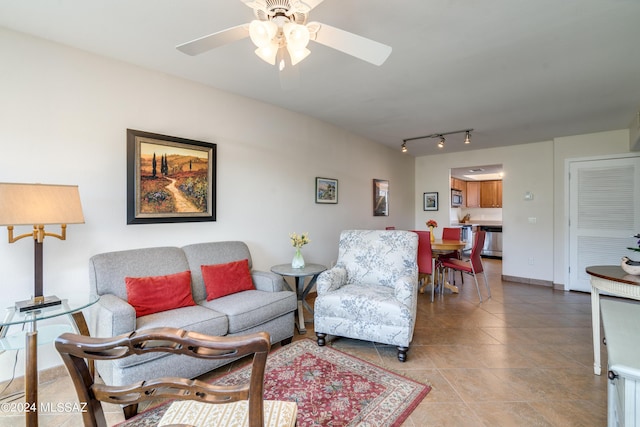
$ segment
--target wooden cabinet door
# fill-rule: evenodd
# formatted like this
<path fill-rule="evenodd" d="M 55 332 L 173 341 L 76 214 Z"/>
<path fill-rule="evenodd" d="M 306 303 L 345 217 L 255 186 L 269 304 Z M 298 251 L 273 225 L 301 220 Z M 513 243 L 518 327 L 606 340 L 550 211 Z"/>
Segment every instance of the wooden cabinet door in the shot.
<path fill-rule="evenodd" d="M 466 186 L 465 183 L 465 181 L 455 178 L 451 178 L 451 188 L 454 189 L 462 191 L 464 191 Z"/>
<path fill-rule="evenodd" d="M 480 201 L 481 187 L 481 182 L 467 181 L 466 184 L 466 207 L 481 207 Z"/>
<path fill-rule="evenodd" d="M 502 181 L 481 181 L 480 198 L 480 207 L 487 208 L 493 208 L 502 207 Z"/>

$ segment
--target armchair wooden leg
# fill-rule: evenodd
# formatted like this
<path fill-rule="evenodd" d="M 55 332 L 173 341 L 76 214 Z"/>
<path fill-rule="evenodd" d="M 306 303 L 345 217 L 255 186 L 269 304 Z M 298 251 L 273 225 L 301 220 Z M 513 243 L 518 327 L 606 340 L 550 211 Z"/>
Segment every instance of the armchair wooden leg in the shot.
<path fill-rule="evenodd" d="M 397 355 L 399 361 L 401 362 L 405 362 L 407 358 L 407 353 L 409 349 L 409 347 L 404 347 L 401 346 L 397 347 L 398 352 Z"/>
<path fill-rule="evenodd" d="M 326 334 L 324 333 L 316 333 L 317 338 L 317 342 L 318 346 L 325 346 L 326 342 L 325 337 L 326 339 Z"/>

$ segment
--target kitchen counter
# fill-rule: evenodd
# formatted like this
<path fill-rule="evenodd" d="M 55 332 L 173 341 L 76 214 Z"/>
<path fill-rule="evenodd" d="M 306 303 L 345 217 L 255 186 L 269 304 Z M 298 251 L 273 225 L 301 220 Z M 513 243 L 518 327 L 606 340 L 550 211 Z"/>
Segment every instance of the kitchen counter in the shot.
<path fill-rule="evenodd" d="M 471 221 L 464 223 L 455 222 L 451 223 L 451 227 L 464 226 L 502 226 L 502 221 L 480 220 L 471 220 Z"/>

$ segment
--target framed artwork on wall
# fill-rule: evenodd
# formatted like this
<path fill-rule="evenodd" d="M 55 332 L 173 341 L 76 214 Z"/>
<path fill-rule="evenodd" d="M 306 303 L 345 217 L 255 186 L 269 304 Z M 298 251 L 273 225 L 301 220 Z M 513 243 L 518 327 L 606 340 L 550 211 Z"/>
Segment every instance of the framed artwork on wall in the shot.
<path fill-rule="evenodd" d="M 389 216 L 389 181 L 387 180 L 373 179 L 373 216 Z"/>
<path fill-rule="evenodd" d="M 338 204 L 338 179 L 316 177 L 315 196 L 315 202 L 321 204 Z"/>
<path fill-rule="evenodd" d="M 127 223 L 132 224 L 216 221 L 216 144 L 135 130 L 127 129 Z"/>
<path fill-rule="evenodd" d="M 438 211 L 439 207 L 438 192 L 424 192 L 423 197 L 424 211 Z"/>

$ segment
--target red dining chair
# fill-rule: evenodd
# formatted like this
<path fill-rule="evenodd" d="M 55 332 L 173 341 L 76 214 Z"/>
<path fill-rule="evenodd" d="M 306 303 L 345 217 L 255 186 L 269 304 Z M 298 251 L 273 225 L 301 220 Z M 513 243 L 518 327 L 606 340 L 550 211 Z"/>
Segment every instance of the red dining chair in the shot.
<path fill-rule="evenodd" d="M 461 241 L 461 228 L 444 227 L 442 237 L 443 240 L 454 240 Z M 454 258 L 459 260 L 462 259 L 461 251 L 458 250 L 438 255 L 438 260 Z M 462 272 L 461 275 L 460 273 L 462 285 L 464 282 Z M 455 286 L 455 274 L 453 278 Z"/>
<path fill-rule="evenodd" d="M 433 276 L 433 259 L 430 236 L 430 231 L 415 230 L 411 230 L 418 235 L 418 248 L 417 261 L 419 274 L 418 279 L 420 285 L 421 293 L 423 293 L 427 283 L 428 276 Z M 431 300 L 433 303 L 434 297 L 435 281 L 432 277 L 433 286 L 432 287 Z"/>
<path fill-rule="evenodd" d="M 484 267 L 480 255 L 484 245 L 486 231 L 478 231 L 475 236 L 474 243 L 472 247 L 471 255 L 470 259 L 465 261 L 452 258 L 444 259 L 440 261 L 443 268 L 461 272 L 462 273 L 473 275 L 481 304 L 482 302 L 482 298 L 478 283 L 477 275 L 483 272 L 485 284 L 488 294 L 488 298 L 491 298 L 490 287 Z"/>

